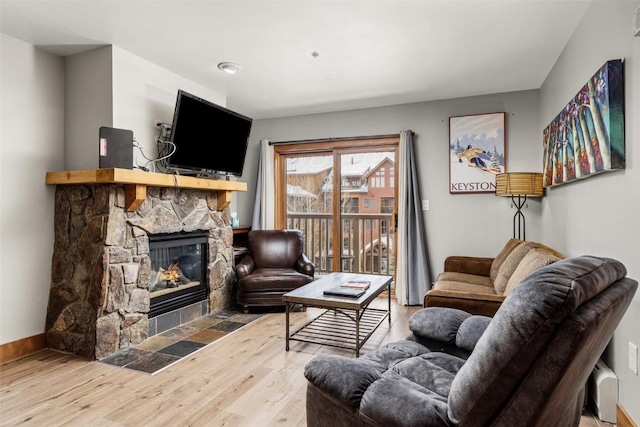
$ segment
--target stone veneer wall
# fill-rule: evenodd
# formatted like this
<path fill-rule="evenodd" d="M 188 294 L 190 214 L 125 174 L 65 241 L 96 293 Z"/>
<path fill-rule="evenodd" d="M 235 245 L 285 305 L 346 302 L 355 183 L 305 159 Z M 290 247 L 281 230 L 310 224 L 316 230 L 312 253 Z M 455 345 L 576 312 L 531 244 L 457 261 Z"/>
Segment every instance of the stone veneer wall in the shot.
<path fill-rule="evenodd" d="M 125 189 L 123 185 L 110 184 L 105 185 L 57 185 L 55 201 L 55 233 L 50 294 L 45 328 L 48 348 L 69 352 L 90 359 L 100 359 L 135 344 L 141 343 L 148 335 L 149 290 L 151 269 L 148 234 L 155 234 L 208 230 L 209 262 L 207 272 L 209 291 L 209 312 L 231 307 L 232 303 L 231 295 L 234 281 L 233 262 L 233 234 L 230 224 L 229 209 L 217 210 L 217 192 L 197 190 L 148 187 L 146 200 L 136 212 L 125 212 Z"/>

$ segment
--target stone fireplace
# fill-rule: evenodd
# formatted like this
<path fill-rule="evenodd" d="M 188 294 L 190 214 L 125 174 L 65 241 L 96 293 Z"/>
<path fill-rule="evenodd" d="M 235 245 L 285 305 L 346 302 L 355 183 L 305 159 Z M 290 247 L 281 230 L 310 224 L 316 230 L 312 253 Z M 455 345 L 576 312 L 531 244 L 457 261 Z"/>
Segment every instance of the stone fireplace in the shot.
<path fill-rule="evenodd" d="M 234 279 L 232 237 L 228 202 L 218 200 L 226 192 L 174 187 L 144 187 L 146 194 L 130 203 L 131 186 L 116 184 L 57 185 L 55 200 L 55 234 L 50 295 L 45 329 L 48 347 L 71 353 L 90 359 L 99 359 L 139 343 L 157 332 L 154 319 L 181 310 L 174 300 L 167 308 L 166 299 L 182 299 L 187 287 L 197 287 L 195 294 L 187 298 L 186 306 L 198 315 L 231 307 Z M 166 273 L 168 269 L 179 270 L 182 278 L 159 280 L 160 268 Z M 182 241 L 178 248 L 166 238 L 185 237 L 190 240 Z M 159 307 L 151 306 L 154 300 L 159 300 Z M 174 298 L 165 296 L 175 293 Z"/>

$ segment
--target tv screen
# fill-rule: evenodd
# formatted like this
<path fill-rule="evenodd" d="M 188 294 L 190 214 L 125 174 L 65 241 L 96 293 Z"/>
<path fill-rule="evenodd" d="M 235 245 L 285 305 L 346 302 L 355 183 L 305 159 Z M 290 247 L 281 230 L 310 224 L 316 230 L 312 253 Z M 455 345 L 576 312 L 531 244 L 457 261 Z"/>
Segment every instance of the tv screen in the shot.
<path fill-rule="evenodd" d="M 248 141 L 252 124 L 252 119 L 179 89 L 177 97 L 171 132 L 171 140 L 175 145 L 175 152 L 169 157 L 169 166 L 173 168 L 196 172 L 228 174 L 238 176 L 242 175 Z"/>

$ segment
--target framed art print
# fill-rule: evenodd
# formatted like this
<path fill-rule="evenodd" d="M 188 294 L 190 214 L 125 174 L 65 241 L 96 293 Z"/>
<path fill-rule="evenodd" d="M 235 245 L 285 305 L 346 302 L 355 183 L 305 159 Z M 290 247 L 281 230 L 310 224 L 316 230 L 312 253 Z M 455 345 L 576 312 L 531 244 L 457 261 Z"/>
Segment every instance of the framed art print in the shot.
<path fill-rule="evenodd" d="M 475 193 L 495 193 L 496 188 L 495 175 L 506 171 L 505 164 L 505 112 L 492 113 L 449 117 L 449 152 L 450 156 L 449 169 L 450 179 L 449 190 L 450 194 Z"/>

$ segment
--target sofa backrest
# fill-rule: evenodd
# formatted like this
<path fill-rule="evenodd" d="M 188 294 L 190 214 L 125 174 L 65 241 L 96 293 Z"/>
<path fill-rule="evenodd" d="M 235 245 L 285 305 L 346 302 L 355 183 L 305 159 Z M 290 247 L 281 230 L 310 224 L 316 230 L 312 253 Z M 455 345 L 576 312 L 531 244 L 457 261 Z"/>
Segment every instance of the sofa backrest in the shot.
<path fill-rule="evenodd" d="M 584 384 L 627 308 L 637 288 L 637 281 L 625 277 L 627 269 L 619 262 L 611 259 L 587 256 L 561 260 L 538 270 L 525 279 L 504 301 L 469 357 L 452 382 L 448 400 L 448 416 L 455 425 L 578 425 L 584 394 Z"/>

